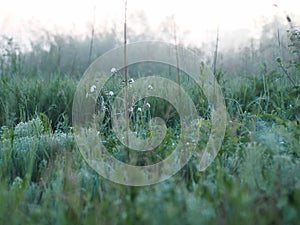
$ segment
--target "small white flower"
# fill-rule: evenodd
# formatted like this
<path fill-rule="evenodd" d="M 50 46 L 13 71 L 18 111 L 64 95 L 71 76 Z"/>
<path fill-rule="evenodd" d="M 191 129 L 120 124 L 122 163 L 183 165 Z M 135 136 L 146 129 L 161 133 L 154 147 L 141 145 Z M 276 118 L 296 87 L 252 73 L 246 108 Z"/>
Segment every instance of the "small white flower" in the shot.
<path fill-rule="evenodd" d="M 148 85 L 148 90 L 152 90 L 153 88 L 153 86 L 152 85 Z"/>
<path fill-rule="evenodd" d="M 18 175 L 14 180 L 12 186 L 20 189 L 22 188 L 23 181 L 22 178 L 21 179 Z"/>
<path fill-rule="evenodd" d="M 133 112 L 134 108 L 132 107 L 131 106 L 128 110 L 130 111 L 128 112 Z"/>
<path fill-rule="evenodd" d="M 151 107 L 150 103 L 147 102 L 145 105 L 148 109 L 149 108 Z"/>
<path fill-rule="evenodd" d="M 143 111 L 142 110 L 140 107 L 136 110 L 139 112 Z"/>
<path fill-rule="evenodd" d="M 96 88 L 96 85 L 92 85 L 90 89 L 90 91 L 91 93 L 95 92 Z"/>
<path fill-rule="evenodd" d="M 117 73 L 117 69 L 116 68 L 112 68 L 111 71 L 112 75 L 113 74 Z"/>
<path fill-rule="evenodd" d="M 130 78 L 132 79 L 129 79 L 128 83 L 131 84 L 135 82 L 134 79 Z"/>
<path fill-rule="evenodd" d="M 113 91 L 109 91 L 108 94 L 108 96 L 114 96 L 114 92 Z"/>

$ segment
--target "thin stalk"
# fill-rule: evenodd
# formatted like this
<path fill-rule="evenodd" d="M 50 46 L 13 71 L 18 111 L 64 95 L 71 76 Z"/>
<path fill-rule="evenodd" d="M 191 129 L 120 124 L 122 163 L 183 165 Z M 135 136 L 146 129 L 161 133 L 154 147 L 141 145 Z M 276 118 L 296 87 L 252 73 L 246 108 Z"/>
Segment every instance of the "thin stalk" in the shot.
<path fill-rule="evenodd" d="M 218 26 L 217 31 L 216 42 L 214 54 L 213 69 L 213 73 L 216 79 L 217 67 L 217 63 L 218 51 L 219 35 L 219 28 Z"/>
<path fill-rule="evenodd" d="M 217 62 L 218 52 L 219 36 L 219 28 L 218 26 L 217 31 L 216 42 L 214 54 L 213 69 L 213 73 L 215 78 L 214 81 L 214 94 L 215 92 L 215 82 L 217 78 Z"/>
<path fill-rule="evenodd" d="M 95 15 L 96 7 L 94 4 L 93 11 L 93 19 L 92 26 L 91 35 L 91 39 L 89 53 L 89 65 L 91 62 L 92 55 L 93 49 L 94 38 L 95 30 Z"/>
<path fill-rule="evenodd" d="M 128 80 L 127 61 L 127 0 L 125 0 L 125 4 L 124 21 L 124 68 L 125 86 L 125 109 L 126 127 L 126 136 L 125 138 L 126 146 L 130 145 L 129 144 L 129 134 L 128 136 L 129 128 L 129 115 L 128 96 Z M 130 158 L 129 151 L 127 153 L 127 158 L 128 162 L 130 162 Z"/>
<path fill-rule="evenodd" d="M 179 97 L 179 103 L 181 107 L 182 104 L 182 98 L 181 87 L 180 70 L 180 66 L 178 50 L 177 35 L 176 28 L 176 24 L 174 20 L 173 22 L 174 28 L 173 26 L 174 38 L 175 45 L 176 59 L 177 79 L 179 90 L 178 89 Z M 183 118 L 182 117 L 182 109 L 183 108 L 179 107 L 180 123 L 182 127 L 182 131 L 184 127 L 185 129 L 185 122 Z M 182 141 L 184 150 L 184 154 L 185 152 L 185 136 L 183 131 L 182 134 Z M 185 154 L 184 156 L 185 159 Z"/>

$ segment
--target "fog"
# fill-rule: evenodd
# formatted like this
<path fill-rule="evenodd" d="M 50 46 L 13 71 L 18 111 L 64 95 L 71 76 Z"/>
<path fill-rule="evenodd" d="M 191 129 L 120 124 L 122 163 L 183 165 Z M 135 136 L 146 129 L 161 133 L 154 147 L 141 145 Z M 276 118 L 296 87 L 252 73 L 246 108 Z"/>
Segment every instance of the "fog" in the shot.
<path fill-rule="evenodd" d="M 297 9 L 300 9 L 300 2 L 291 1 L 261 1 L 257 0 L 253 1 L 243 1 L 233 0 L 223 1 L 219 0 L 203 1 L 204 0 L 196 1 L 189 0 L 181 1 L 174 1 L 168 0 L 162 1 L 154 0 L 150 1 L 140 0 L 127 0 L 128 26 L 134 34 L 149 36 L 148 34 L 156 34 L 153 38 L 170 40 L 173 32 L 172 27 L 176 23 L 176 32 L 178 41 L 183 44 L 200 46 L 204 43 L 209 43 L 215 41 L 217 30 L 219 30 L 220 48 L 227 48 L 238 47 L 250 38 L 258 38 L 264 25 L 271 22 L 275 16 L 284 23 L 286 15 L 293 15 L 293 19 L 295 23 L 300 24 Z M 1 0 L 0 17 L 0 26 L 1 34 L 6 36 L 13 37 L 21 43 L 28 43 L 29 39 L 33 40 L 37 36 L 45 30 L 57 34 L 66 34 L 76 36 L 80 35 L 83 36 L 90 35 L 92 28 L 94 28 L 95 32 L 102 33 L 108 30 L 114 29 L 117 35 L 122 37 L 124 17 L 124 0 L 101 1 L 89 0 L 70 1 L 48 0 L 44 1 L 32 0 L 23 1 L 21 0 L 15 0 L 7 1 Z M 128 39 L 133 39 L 129 32 Z"/>
<path fill-rule="evenodd" d="M 266 69 L 270 71 L 278 68 L 277 56 L 288 62 L 291 56 L 289 47 L 290 41 L 288 30 L 292 27 L 297 29 L 300 22 L 300 15 L 295 12 L 298 3 L 291 3 L 291 1 L 266 1 L 262 3 L 258 1 L 216 1 L 197 1 L 197 4 L 191 0 L 175 3 L 171 1 L 146 1 L 128 0 L 127 11 L 127 38 L 128 43 L 147 40 L 159 40 L 174 43 L 176 38 L 176 43 L 190 48 L 203 58 L 208 65 L 215 66 L 228 77 L 243 74 L 259 74 L 263 65 L 269 65 Z M 0 51 L 1 73 L 12 73 L 49 74 L 58 72 L 64 74 L 73 74 L 80 77 L 91 62 L 101 55 L 115 47 L 123 44 L 124 2 L 120 0 L 108 1 L 46 1 L 29 0 L 23 1 L 11 0 L 13 1 L 3 1 L 0 10 Z M 218 59 L 215 65 L 213 60 L 216 49 L 216 42 L 218 42 Z M 290 23 L 287 19 L 287 15 L 291 19 Z"/>

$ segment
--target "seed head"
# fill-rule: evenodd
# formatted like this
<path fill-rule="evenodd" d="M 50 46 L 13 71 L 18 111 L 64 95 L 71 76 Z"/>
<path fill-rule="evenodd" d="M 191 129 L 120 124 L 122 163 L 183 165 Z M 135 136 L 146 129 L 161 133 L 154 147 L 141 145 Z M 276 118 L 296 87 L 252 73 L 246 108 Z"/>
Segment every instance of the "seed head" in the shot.
<path fill-rule="evenodd" d="M 90 89 L 90 91 L 91 93 L 95 92 L 96 88 L 96 85 L 92 85 Z"/>
<path fill-rule="evenodd" d="M 114 92 L 113 91 L 109 91 L 108 94 L 108 96 L 114 96 Z"/>
<path fill-rule="evenodd" d="M 111 71 L 112 74 L 116 74 L 117 73 L 117 69 L 116 68 L 112 68 Z"/>
<path fill-rule="evenodd" d="M 153 88 L 153 86 L 152 85 L 148 85 L 148 90 L 152 90 Z"/>

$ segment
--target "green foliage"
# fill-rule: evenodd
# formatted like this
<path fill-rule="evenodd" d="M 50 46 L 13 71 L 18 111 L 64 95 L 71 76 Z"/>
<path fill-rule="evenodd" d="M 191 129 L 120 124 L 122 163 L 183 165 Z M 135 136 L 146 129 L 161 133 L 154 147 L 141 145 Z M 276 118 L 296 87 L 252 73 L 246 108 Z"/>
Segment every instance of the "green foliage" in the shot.
<path fill-rule="evenodd" d="M 38 77 L 30 77 L 30 78 L 18 76 L 19 77 L 11 77 L 1 76 L 0 79 L 0 125 L 3 126 L 5 125 L 11 127 L 15 126 L 19 122 L 24 122 L 34 117 L 37 113 L 41 113 L 42 120 L 48 131 L 51 126 L 55 130 L 59 123 L 66 123 L 69 127 L 71 115 L 73 98 L 76 87 L 76 82 L 74 79 L 67 77 L 61 77 L 59 74 L 48 78 Z M 47 125 L 44 123 L 51 123 Z"/>
<path fill-rule="evenodd" d="M 38 117 L 27 122 L 22 122 L 17 125 L 14 130 L 3 127 L 0 134 L 1 140 L 0 163 L 1 179 L 11 181 L 18 177 L 21 179 L 29 179 L 33 181 L 37 181 L 40 179 L 41 173 L 47 166 L 50 161 L 55 159 L 55 155 L 72 148 L 73 144 L 73 139 L 71 134 L 56 132 L 54 134 L 47 132 L 47 129 L 43 125 L 42 121 Z"/>
<path fill-rule="evenodd" d="M 263 48 L 269 40 L 266 34 L 266 43 L 262 43 L 260 49 L 248 48 L 244 52 L 240 52 L 245 64 L 240 68 L 235 68 L 242 81 L 239 86 L 234 86 L 226 73 L 221 71 L 217 73 L 217 79 L 222 85 L 228 113 L 227 129 L 221 149 L 216 159 L 204 172 L 197 171 L 198 160 L 194 156 L 185 167 L 170 179 L 162 183 L 144 187 L 128 187 L 115 184 L 101 177 L 87 165 L 75 144 L 71 126 L 71 113 L 73 97 L 78 79 L 74 75 L 85 70 L 86 61 L 79 61 L 81 55 L 69 46 L 79 46 L 77 40 L 64 37 L 54 36 L 44 43 L 35 43 L 33 53 L 28 53 L 26 57 L 20 54 L 16 43 L 11 39 L 5 39 L 1 47 L 5 50 L 6 56 L 1 58 L 0 101 L 0 224 L 157 224 L 231 224 L 298 224 L 300 208 L 300 115 L 299 62 L 295 59 L 291 62 L 283 54 L 279 57 L 263 52 Z M 178 144 L 181 128 L 177 111 L 164 100 L 149 97 L 136 102 L 131 113 L 130 128 L 141 138 L 149 137 L 151 133 L 148 122 L 155 116 L 160 116 L 165 119 L 168 129 L 164 140 L 154 151 L 137 154 L 137 165 L 153 164 L 168 156 Z M 99 134 L 104 136 L 103 143 L 111 154 L 119 160 L 126 162 L 126 150 L 132 155 L 136 154 L 123 146 L 112 131 L 110 117 L 111 105 L 122 84 L 122 78 L 120 73 L 118 78 L 108 81 L 97 100 L 97 110 L 104 111 L 103 122 L 98 124 Z M 210 113 L 207 100 L 199 87 L 184 74 L 180 74 L 181 83 L 195 103 L 201 117 L 198 122 L 201 139 L 198 142 L 198 151 L 206 146 L 211 128 Z M 175 68 L 166 68 L 161 65 L 155 67 L 151 64 L 132 68 L 130 76 L 135 79 L 143 75 L 136 72 L 150 69 L 164 77 L 177 77 Z M 299 32 L 293 31 L 290 36 L 291 52 L 296 57 L 298 52 Z M 115 40 L 108 34 L 102 36 L 107 43 L 106 47 L 112 46 Z M 255 61 L 256 57 L 260 59 L 272 55 L 264 61 Z M 277 63 L 280 67 L 270 67 L 270 62 Z M 108 91 L 113 91 L 114 95 L 110 96 Z M 72 60 L 68 61 L 67 51 Z M 146 102 L 152 107 L 146 108 Z M 42 47 L 49 46 L 48 51 Z M 99 44 L 96 37 L 95 45 Z"/>

